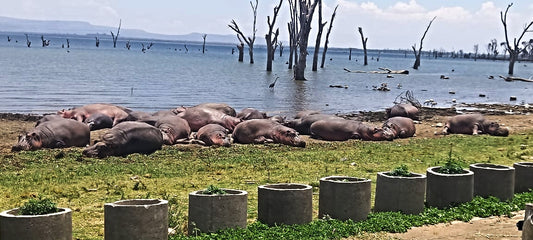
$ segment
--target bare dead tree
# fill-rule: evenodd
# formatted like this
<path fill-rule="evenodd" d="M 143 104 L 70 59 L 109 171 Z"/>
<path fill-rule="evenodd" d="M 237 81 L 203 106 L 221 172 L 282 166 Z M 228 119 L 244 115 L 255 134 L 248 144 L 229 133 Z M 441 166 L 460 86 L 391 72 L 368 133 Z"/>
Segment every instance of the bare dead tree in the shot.
<path fill-rule="evenodd" d="M 202 51 L 203 54 L 205 54 L 205 46 L 207 34 L 203 34 L 202 36 L 203 40 Z"/>
<path fill-rule="evenodd" d="M 284 48 L 283 43 L 284 42 L 280 41 L 278 42 L 279 50 L 279 55 L 280 59 L 282 57 Z"/>
<path fill-rule="evenodd" d="M 292 69 L 293 67 L 298 61 L 297 51 L 298 45 L 297 46 L 299 35 L 298 36 L 299 28 L 299 23 L 297 19 L 298 0 L 294 1 L 295 0 L 288 0 L 289 2 L 290 14 L 291 20 L 288 24 L 289 40 L 289 52 L 288 69 Z"/>
<path fill-rule="evenodd" d="M 475 44 L 474 47 L 474 61 L 477 61 L 477 58 L 479 50 L 479 44 Z"/>
<path fill-rule="evenodd" d="M 146 51 L 146 49 L 144 43 L 141 43 L 142 48 L 141 49 L 141 50 L 144 54 Z"/>
<path fill-rule="evenodd" d="M 241 36 L 237 35 L 238 39 L 240 43 L 240 44 L 237 45 L 237 48 L 239 52 L 238 60 L 239 62 L 243 62 L 244 58 L 244 43 L 240 37 Z"/>
<path fill-rule="evenodd" d="M 418 51 L 416 49 L 416 44 L 412 46 L 412 48 L 414 52 L 415 58 L 415 62 L 413 66 L 413 69 L 418 69 L 418 68 L 420 65 L 420 60 L 422 49 L 423 41 L 432 23 L 436 18 L 436 15 L 429 23 L 420 41 L 420 43 Z"/>
<path fill-rule="evenodd" d="M 11 40 L 10 36 L 7 36 L 8 43 L 9 42 L 11 42 Z"/>
<path fill-rule="evenodd" d="M 125 46 L 127 50 L 130 50 L 131 47 L 130 40 L 127 41 Z"/>
<path fill-rule="evenodd" d="M 30 42 L 28 34 L 25 34 L 26 38 L 26 44 L 29 49 L 31 46 L 31 40 Z"/>
<path fill-rule="evenodd" d="M 42 47 L 46 47 L 49 46 L 50 42 L 50 40 L 43 39 L 45 38 L 43 37 L 45 36 L 41 35 Z"/>
<path fill-rule="evenodd" d="M 501 12 L 500 11 L 501 20 L 502 24 L 503 24 L 506 42 L 506 48 L 510 55 L 509 60 L 508 74 L 513 76 L 514 70 L 514 65 L 517 60 L 519 55 L 523 50 L 524 49 L 520 47 L 521 40 L 525 34 L 533 24 L 533 20 L 527 24 L 525 24 L 524 28 L 519 38 L 514 38 L 513 45 L 512 47 L 511 44 L 509 40 L 507 26 L 507 15 L 509 8 L 513 5 L 512 3 L 507 6 L 505 13 Z"/>
<path fill-rule="evenodd" d="M 329 38 L 332 28 L 338 6 L 339 5 L 337 5 L 334 10 L 331 17 L 330 24 L 328 28 L 324 45 L 321 62 L 321 68 L 324 68 L 325 61 L 326 55 L 327 49 L 328 51 Z M 350 61 L 351 59 L 351 52 L 350 53 Z M 351 51 L 351 49 L 349 50 Z"/>
<path fill-rule="evenodd" d="M 228 26 L 240 36 L 245 41 L 249 48 L 250 64 L 254 64 L 253 52 L 254 44 L 256 37 L 256 33 L 257 31 L 256 26 L 257 12 L 258 0 L 255 0 L 255 7 L 251 0 L 250 3 L 253 13 L 254 18 L 253 23 L 252 37 L 245 37 L 245 36 L 239 28 L 235 20 L 232 20 L 230 24 Z"/>
<path fill-rule="evenodd" d="M 96 47 L 99 47 L 100 42 L 98 37 L 95 37 L 95 41 Z"/>
<path fill-rule="evenodd" d="M 349 61 L 351 61 L 352 57 L 352 48 L 349 48 Z"/>
<path fill-rule="evenodd" d="M 312 71 L 317 71 L 318 65 L 318 58 L 321 42 L 322 33 L 325 25 L 327 24 L 327 20 L 326 22 L 322 22 L 322 0 L 318 0 L 318 30 L 315 45 L 313 57 Z"/>
<path fill-rule="evenodd" d="M 184 44 L 184 47 L 187 53 L 189 51 L 186 44 Z"/>
<path fill-rule="evenodd" d="M 312 3 L 311 0 L 299 0 L 299 9 L 298 16 L 300 29 L 298 34 L 299 58 L 298 62 L 295 66 L 294 71 L 294 80 L 306 80 L 305 75 L 306 61 L 308 53 L 307 49 L 309 36 L 311 29 L 311 25 L 314 12 L 319 0 L 314 0 Z"/>
<path fill-rule="evenodd" d="M 110 30 L 112 37 L 113 43 L 113 47 L 116 48 L 116 45 L 118 38 L 121 26 L 121 20 L 120 18 L 118 29 L 116 35 L 111 31 Z"/>
<path fill-rule="evenodd" d="M 365 66 L 368 65 L 367 50 L 367 46 L 366 46 L 368 38 L 365 38 L 363 32 L 362 27 L 358 27 L 358 30 L 360 34 L 362 42 L 364 54 L 364 64 Z"/>
<path fill-rule="evenodd" d="M 265 36 L 267 48 L 267 60 L 266 71 L 272 71 L 272 62 L 274 58 L 275 48 L 279 34 L 279 29 L 278 27 L 274 33 L 274 26 L 280 9 L 282 4 L 283 0 L 280 0 L 278 5 L 274 7 L 274 10 L 272 20 L 271 20 L 270 16 L 267 16 L 267 23 L 269 28 L 268 32 Z"/>
<path fill-rule="evenodd" d="M 67 48 L 70 48 L 70 42 L 68 38 L 66 40 L 67 44 Z"/>

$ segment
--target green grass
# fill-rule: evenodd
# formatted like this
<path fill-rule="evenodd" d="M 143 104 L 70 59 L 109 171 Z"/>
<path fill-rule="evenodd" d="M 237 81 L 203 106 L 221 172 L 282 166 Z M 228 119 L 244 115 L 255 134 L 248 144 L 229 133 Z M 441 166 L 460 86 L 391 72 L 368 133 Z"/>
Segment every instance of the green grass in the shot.
<path fill-rule="evenodd" d="M 391 142 L 366 142 L 358 141 L 336 142 L 312 142 L 305 148 L 297 148 L 280 145 L 235 145 L 229 148 L 208 148 L 193 146 L 168 146 L 150 155 L 135 154 L 125 157 L 111 157 L 104 159 L 85 158 L 81 154 L 81 148 L 43 150 L 0 155 L 0 205 L 2 210 L 19 207 L 30 198 L 42 196 L 52 199 L 60 207 L 70 207 L 73 211 L 73 226 L 74 238 L 87 239 L 103 239 L 103 207 L 105 203 L 134 198 L 154 198 L 170 200 L 170 225 L 180 233 L 186 232 L 188 194 L 211 185 L 229 189 L 238 189 L 248 191 L 248 218 L 250 225 L 246 233 L 239 232 L 229 236 L 240 236 L 237 234 L 261 234 L 256 231 L 268 231 L 261 235 L 280 238 L 280 234 L 286 234 L 287 238 L 297 238 L 294 228 L 304 228 L 305 234 L 317 234 L 308 238 L 337 238 L 365 231 L 400 231 L 406 226 L 434 222 L 434 220 L 414 220 L 406 216 L 372 214 L 370 219 L 361 223 L 348 223 L 331 220 L 317 220 L 308 225 L 284 227 L 276 230 L 257 223 L 257 186 L 270 183 L 300 183 L 312 185 L 317 193 L 320 178 L 333 175 L 342 175 L 371 179 L 374 190 L 377 172 L 388 171 L 402 164 L 406 165 L 411 172 L 425 174 L 427 167 L 443 165 L 449 157 L 451 143 L 454 157 L 466 166 L 473 163 L 487 163 L 511 165 L 515 162 L 524 161 L 522 157 L 533 156 L 533 131 L 523 134 L 506 137 L 478 136 L 449 136 L 433 139 L 410 139 Z M 376 229 L 373 218 L 404 219 L 394 225 L 400 229 Z M 438 210 L 427 209 L 423 214 L 442 216 L 438 219 L 452 220 Z M 318 194 L 313 196 L 314 217 L 318 216 Z"/>

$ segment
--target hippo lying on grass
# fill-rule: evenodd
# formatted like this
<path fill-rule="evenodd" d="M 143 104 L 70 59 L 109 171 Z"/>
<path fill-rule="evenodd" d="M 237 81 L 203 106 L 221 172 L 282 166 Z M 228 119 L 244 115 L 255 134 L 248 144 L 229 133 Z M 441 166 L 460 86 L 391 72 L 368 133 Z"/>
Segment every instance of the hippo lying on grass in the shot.
<path fill-rule="evenodd" d="M 90 138 L 90 132 L 89 127 L 85 124 L 72 119 L 56 118 L 49 121 L 42 122 L 31 131 L 19 137 L 17 144 L 12 147 L 12 151 L 31 150 L 35 150 L 43 148 L 58 148 L 75 146 L 79 147 L 83 147 L 89 144 Z"/>
<path fill-rule="evenodd" d="M 83 122 L 93 114 L 97 114 L 98 113 L 106 115 L 110 117 L 113 121 L 113 127 L 120 122 L 124 121 L 128 118 L 130 110 L 126 108 L 110 104 L 102 103 L 98 103 L 96 104 L 90 104 L 68 110 L 62 110 L 57 113 L 65 118 L 69 118 L 77 120 Z"/>
<path fill-rule="evenodd" d="M 195 135 L 193 142 L 206 146 L 222 146 L 229 147 L 231 144 L 231 140 L 229 136 L 229 131 L 224 127 L 217 124 L 209 124 L 200 128 Z"/>
<path fill-rule="evenodd" d="M 163 142 L 163 138 L 160 130 L 146 123 L 140 122 L 127 121 L 118 124 L 112 128 L 102 136 L 100 141 L 91 146 L 88 147 L 83 150 L 83 155 L 90 157 L 95 157 L 102 158 L 110 156 L 125 156 L 129 154 L 136 153 L 150 154 L 162 148 Z"/>
<path fill-rule="evenodd" d="M 310 127 L 314 122 L 321 120 L 340 119 L 342 120 L 343 118 L 333 115 L 322 114 L 317 112 L 309 111 L 304 111 L 297 114 L 298 119 L 297 117 L 293 120 L 288 121 L 284 124 L 288 127 L 295 129 L 299 133 L 303 135 L 309 135 L 311 134 Z"/>
<path fill-rule="evenodd" d="M 495 136 L 508 136 L 510 131 L 506 128 L 501 128 L 497 122 L 492 122 L 485 119 L 483 115 L 479 114 L 466 114 L 464 115 L 458 115 L 450 118 L 447 122 L 443 130 L 442 134 L 468 134 L 472 135 L 483 134 L 487 134 Z"/>
<path fill-rule="evenodd" d="M 397 116 L 410 118 L 414 120 L 418 120 L 419 118 L 419 112 L 418 108 L 410 104 L 397 104 L 392 107 L 386 109 L 386 113 L 388 118 L 396 117 Z"/>
<path fill-rule="evenodd" d="M 176 143 L 185 143 L 189 138 L 191 130 L 187 121 L 175 115 L 167 115 L 158 119 L 154 126 L 160 130 L 162 134 L 164 143 L 168 145 L 172 145 Z"/>
<path fill-rule="evenodd" d="M 416 128 L 414 123 L 412 119 L 407 117 L 392 117 L 385 121 L 383 125 L 382 126 L 383 129 L 388 129 L 394 134 L 395 138 L 405 138 L 412 137 L 414 136 L 416 132 Z"/>
<path fill-rule="evenodd" d="M 358 121 L 342 119 L 324 119 L 315 122 L 310 126 L 311 136 L 315 138 L 330 141 L 345 141 L 351 139 L 355 139 L 376 141 L 391 140 L 394 138 L 394 134 L 388 129 L 384 129 L 371 126 Z"/>
<path fill-rule="evenodd" d="M 220 111 L 211 108 L 203 107 L 189 107 L 191 108 L 186 108 L 181 112 L 177 116 L 181 117 L 187 121 L 190 127 L 192 132 L 198 131 L 202 127 L 208 124 L 219 124 L 232 132 L 236 125 L 243 121 L 238 118 L 228 115 Z"/>
<path fill-rule="evenodd" d="M 236 126 L 233 134 L 234 142 L 243 144 L 258 143 L 279 143 L 292 146 L 301 147 L 305 147 L 306 143 L 299 137 L 298 132 L 291 128 L 284 126 L 279 123 L 269 119 L 253 119 L 241 123 Z"/>

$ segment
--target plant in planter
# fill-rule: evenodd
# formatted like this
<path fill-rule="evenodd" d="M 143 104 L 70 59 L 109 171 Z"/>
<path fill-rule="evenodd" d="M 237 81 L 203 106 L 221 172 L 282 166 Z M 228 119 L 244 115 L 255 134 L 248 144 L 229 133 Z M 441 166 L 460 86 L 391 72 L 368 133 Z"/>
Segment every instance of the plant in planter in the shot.
<path fill-rule="evenodd" d="M 188 231 L 190 236 L 199 232 L 215 232 L 221 229 L 238 227 L 245 228 L 247 221 L 247 191 L 229 189 L 225 189 L 210 185 L 204 190 L 194 191 L 189 194 Z"/>
<path fill-rule="evenodd" d="M 341 176 L 331 176 L 320 179 L 319 206 L 319 218 L 323 218 L 326 216 L 341 220 L 346 220 L 350 219 L 354 221 L 358 221 L 365 220 L 370 212 L 371 204 L 371 180 L 369 179 Z"/>
<path fill-rule="evenodd" d="M 426 176 L 422 174 L 413 173 L 409 171 L 407 165 L 402 165 L 388 172 L 379 172 L 377 177 L 376 186 L 376 192 L 374 210 L 379 212 L 382 211 L 400 211 L 407 214 L 417 214 L 423 211 L 424 207 L 424 198 L 426 187 Z"/>
<path fill-rule="evenodd" d="M 49 199 L 40 197 L 36 199 L 31 199 L 21 207 L 5 211 L 0 214 L 0 239 L 72 239 L 72 221 L 71 210 L 67 208 L 57 208 L 55 203 Z"/>
<path fill-rule="evenodd" d="M 452 157 L 453 153 L 453 146 L 451 145 L 447 161 L 443 166 L 431 167 L 427 169 L 427 177 L 426 200 L 427 205 L 430 206 L 440 208 L 449 207 L 450 205 L 472 201 L 473 197 L 474 183 L 474 174 L 471 170 L 464 169 L 459 160 Z"/>

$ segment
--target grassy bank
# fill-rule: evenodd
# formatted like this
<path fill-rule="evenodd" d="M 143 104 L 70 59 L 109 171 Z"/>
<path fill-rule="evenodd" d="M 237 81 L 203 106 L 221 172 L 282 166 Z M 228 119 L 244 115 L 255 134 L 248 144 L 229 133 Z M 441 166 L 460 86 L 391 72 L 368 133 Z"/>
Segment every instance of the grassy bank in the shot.
<path fill-rule="evenodd" d="M 174 227 L 180 233 L 186 231 L 188 192 L 205 188 L 211 184 L 222 187 L 249 191 L 248 218 L 252 230 L 266 228 L 260 224 L 254 223 L 257 216 L 257 186 L 268 183 L 291 182 L 312 185 L 317 194 L 319 178 L 332 175 L 345 175 L 372 179 L 375 188 L 376 173 L 389 170 L 405 163 L 412 172 L 425 173 L 427 167 L 444 164 L 452 147 L 453 156 L 463 162 L 465 167 L 472 163 L 482 162 L 509 165 L 533 156 L 533 132 L 529 131 L 504 138 L 488 136 L 448 136 L 440 138 L 426 139 L 415 138 L 391 142 L 373 142 L 351 141 L 338 143 L 313 141 L 305 148 L 296 148 L 278 145 L 235 145 L 229 148 L 207 148 L 195 146 L 169 146 L 151 155 L 134 154 L 127 157 L 112 157 L 105 159 L 84 158 L 81 154 L 81 148 L 54 150 L 41 150 L 32 152 L 10 153 L 0 155 L 0 193 L 0 208 L 5 210 L 19 206 L 30 197 L 40 195 L 52 198 L 61 207 L 73 208 L 73 224 L 74 238 L 87 239 L 103 239 L 103 204 L 121 199 L 138 198 L 158 198 L 170 200 L 171 208 L 170 227 Z M 318 234 L 328 232 L 319 226 L 325 221 L 316 221 L 303 227 Z M 318 195 L 314 194 L 313 204 L 316 218 L 318 210 Z M 345 223 L 334 221 L 338 229 L 351 227 Z M 437 210 L 426 210 L 427 214 L 433 214 Z M 348 231 L 350 235 L 358 231 Z M 367 228 L 356 227 L 362 231 Z M 423 224 L 425 220 L 416 220 Z M 282 231 L 292 231 L 288 228 Z"/>

